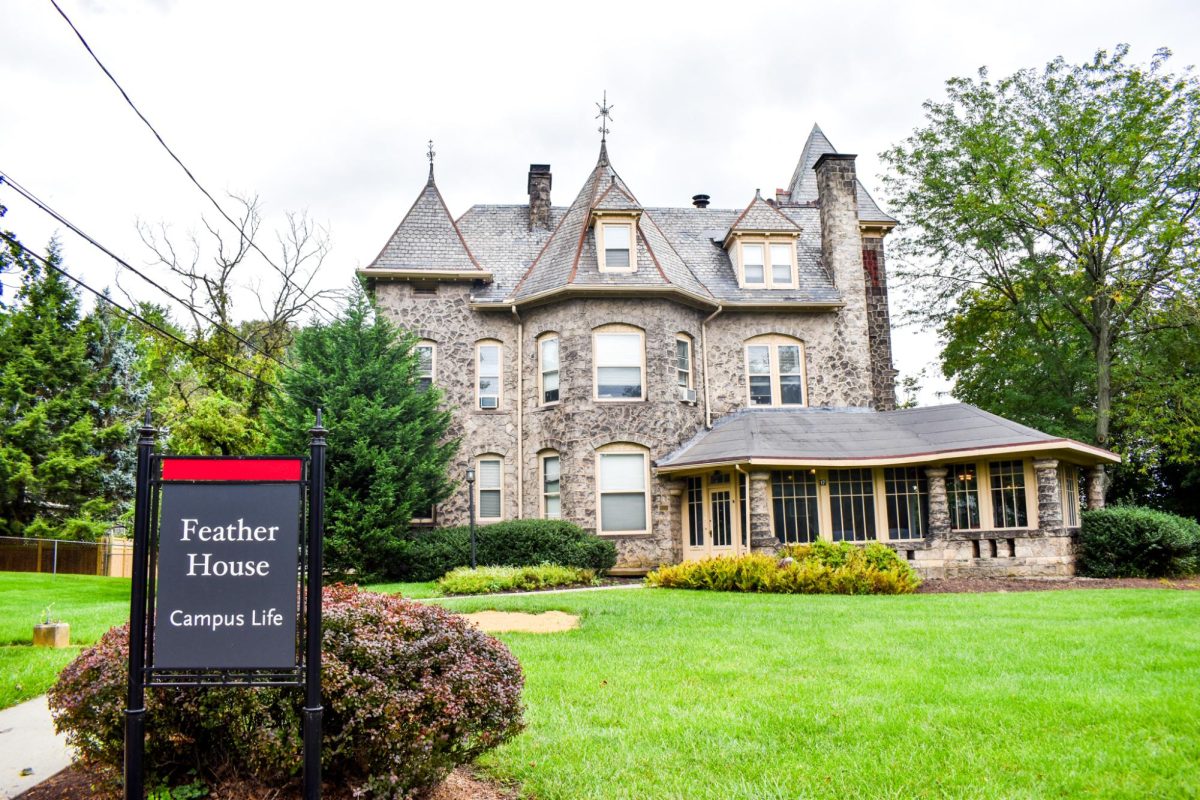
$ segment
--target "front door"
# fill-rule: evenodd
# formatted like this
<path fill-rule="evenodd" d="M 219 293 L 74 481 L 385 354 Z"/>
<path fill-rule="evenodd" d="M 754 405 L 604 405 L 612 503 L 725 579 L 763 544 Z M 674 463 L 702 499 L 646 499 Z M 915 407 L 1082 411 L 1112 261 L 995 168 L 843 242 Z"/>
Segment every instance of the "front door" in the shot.
<path fill-rule="evenodd" d="M 741 553 L 739 532 L 740 528 L 735 500 L 737 488 L 729 473 L 715 472 L 708 475 L 686 478 L 683 515 L 684 557 L 688 560 Z"/>

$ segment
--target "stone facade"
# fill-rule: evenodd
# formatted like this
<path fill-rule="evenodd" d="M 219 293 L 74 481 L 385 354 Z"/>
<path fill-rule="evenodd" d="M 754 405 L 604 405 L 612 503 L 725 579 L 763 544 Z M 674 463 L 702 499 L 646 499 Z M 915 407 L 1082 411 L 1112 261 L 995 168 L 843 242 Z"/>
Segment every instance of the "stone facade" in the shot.
<path fill-rule="evenodd" d="M 871 384 L 873 404 L 876 409 L 886 411 L 896 408 L 895 380 L 898 373 L 893 367 L 891 347 L 891 333 L 887 282 L 882 235 L 868 235 L 865 231 L 863 237 L 862 257 L 865 274 L 869 349 L 871 370 Z"/>

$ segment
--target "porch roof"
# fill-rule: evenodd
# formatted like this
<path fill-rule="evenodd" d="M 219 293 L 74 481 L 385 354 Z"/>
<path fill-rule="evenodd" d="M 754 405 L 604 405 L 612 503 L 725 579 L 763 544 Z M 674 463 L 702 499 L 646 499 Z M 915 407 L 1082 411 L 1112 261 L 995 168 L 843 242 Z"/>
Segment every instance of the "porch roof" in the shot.
<path fill-rule="evenodd" d="M 722 418 L 656 464 L 660 472 L 684 471 L 718 465 L 851 466 L 933 462 L 1005 454 L 1035 454 L 1063 458 L 1086 465 L 1121 461 L 1115 453 L 1071 439 L 1053 436 L 963 403 L 958 403 L 883 412 L 860 408 L 743 409 Z"/>

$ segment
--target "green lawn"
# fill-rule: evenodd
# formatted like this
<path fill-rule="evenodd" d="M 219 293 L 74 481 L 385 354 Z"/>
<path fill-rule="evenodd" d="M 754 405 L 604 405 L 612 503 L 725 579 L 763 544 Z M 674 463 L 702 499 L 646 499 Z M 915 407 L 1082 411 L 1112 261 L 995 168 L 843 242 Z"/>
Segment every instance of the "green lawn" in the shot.
<path fill-rule="evenodd" d="M 128 620 L 130 583 L 128 579 L 66 575 L 54 576 L 30 573 L 0 573 L 0 708 L 5 708 L 44 693 L 54 682 L 59 671 L 80 652 L 82 646 L 93 643 L 109 628 Z M 55 620 L 69 622 L 71 647 L 59 649 L 32 648 L 32 627 L 42 620 L 45 607 L 52 603 L 51 614 Z"/>
<path fill-rule="evenodd" d="M 441 596 L 441 592 L 434 581 L 428 582 L 403 582 L 376 584 L 362 587 L 370 591 L 387 594 L 399 594 L 406 598 L 413 599 L 427 599 Z"/>
<path fill-rule="evenodd" d="M 451 609 L 560 610 L 582 614 L 582 630 L 559 635 L 503 634 L 526 670 L 527 733 L 484 760 L 485 767 L 541 800 L 592 798 L 869 798 L 1198 797 L 1200 789 L 1200 592 L 1111 590 L 886 597 L 763 596 L 656 590 L 442 601 Z"/>

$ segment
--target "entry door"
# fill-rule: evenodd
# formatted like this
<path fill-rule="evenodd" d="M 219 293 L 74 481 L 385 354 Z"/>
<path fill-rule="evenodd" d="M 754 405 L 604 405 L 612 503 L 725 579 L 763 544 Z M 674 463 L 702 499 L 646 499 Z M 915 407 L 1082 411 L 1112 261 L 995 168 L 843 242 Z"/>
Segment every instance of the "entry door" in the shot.
<path fill-rule="evenodd" d="M 736 488 L 731 474 L 718 472 L 686 479 L 683 520 L 684 556 L 687 560 L 734 554 L 743 551 L 739 544 L 739 520 L 736 512 Z"/>

